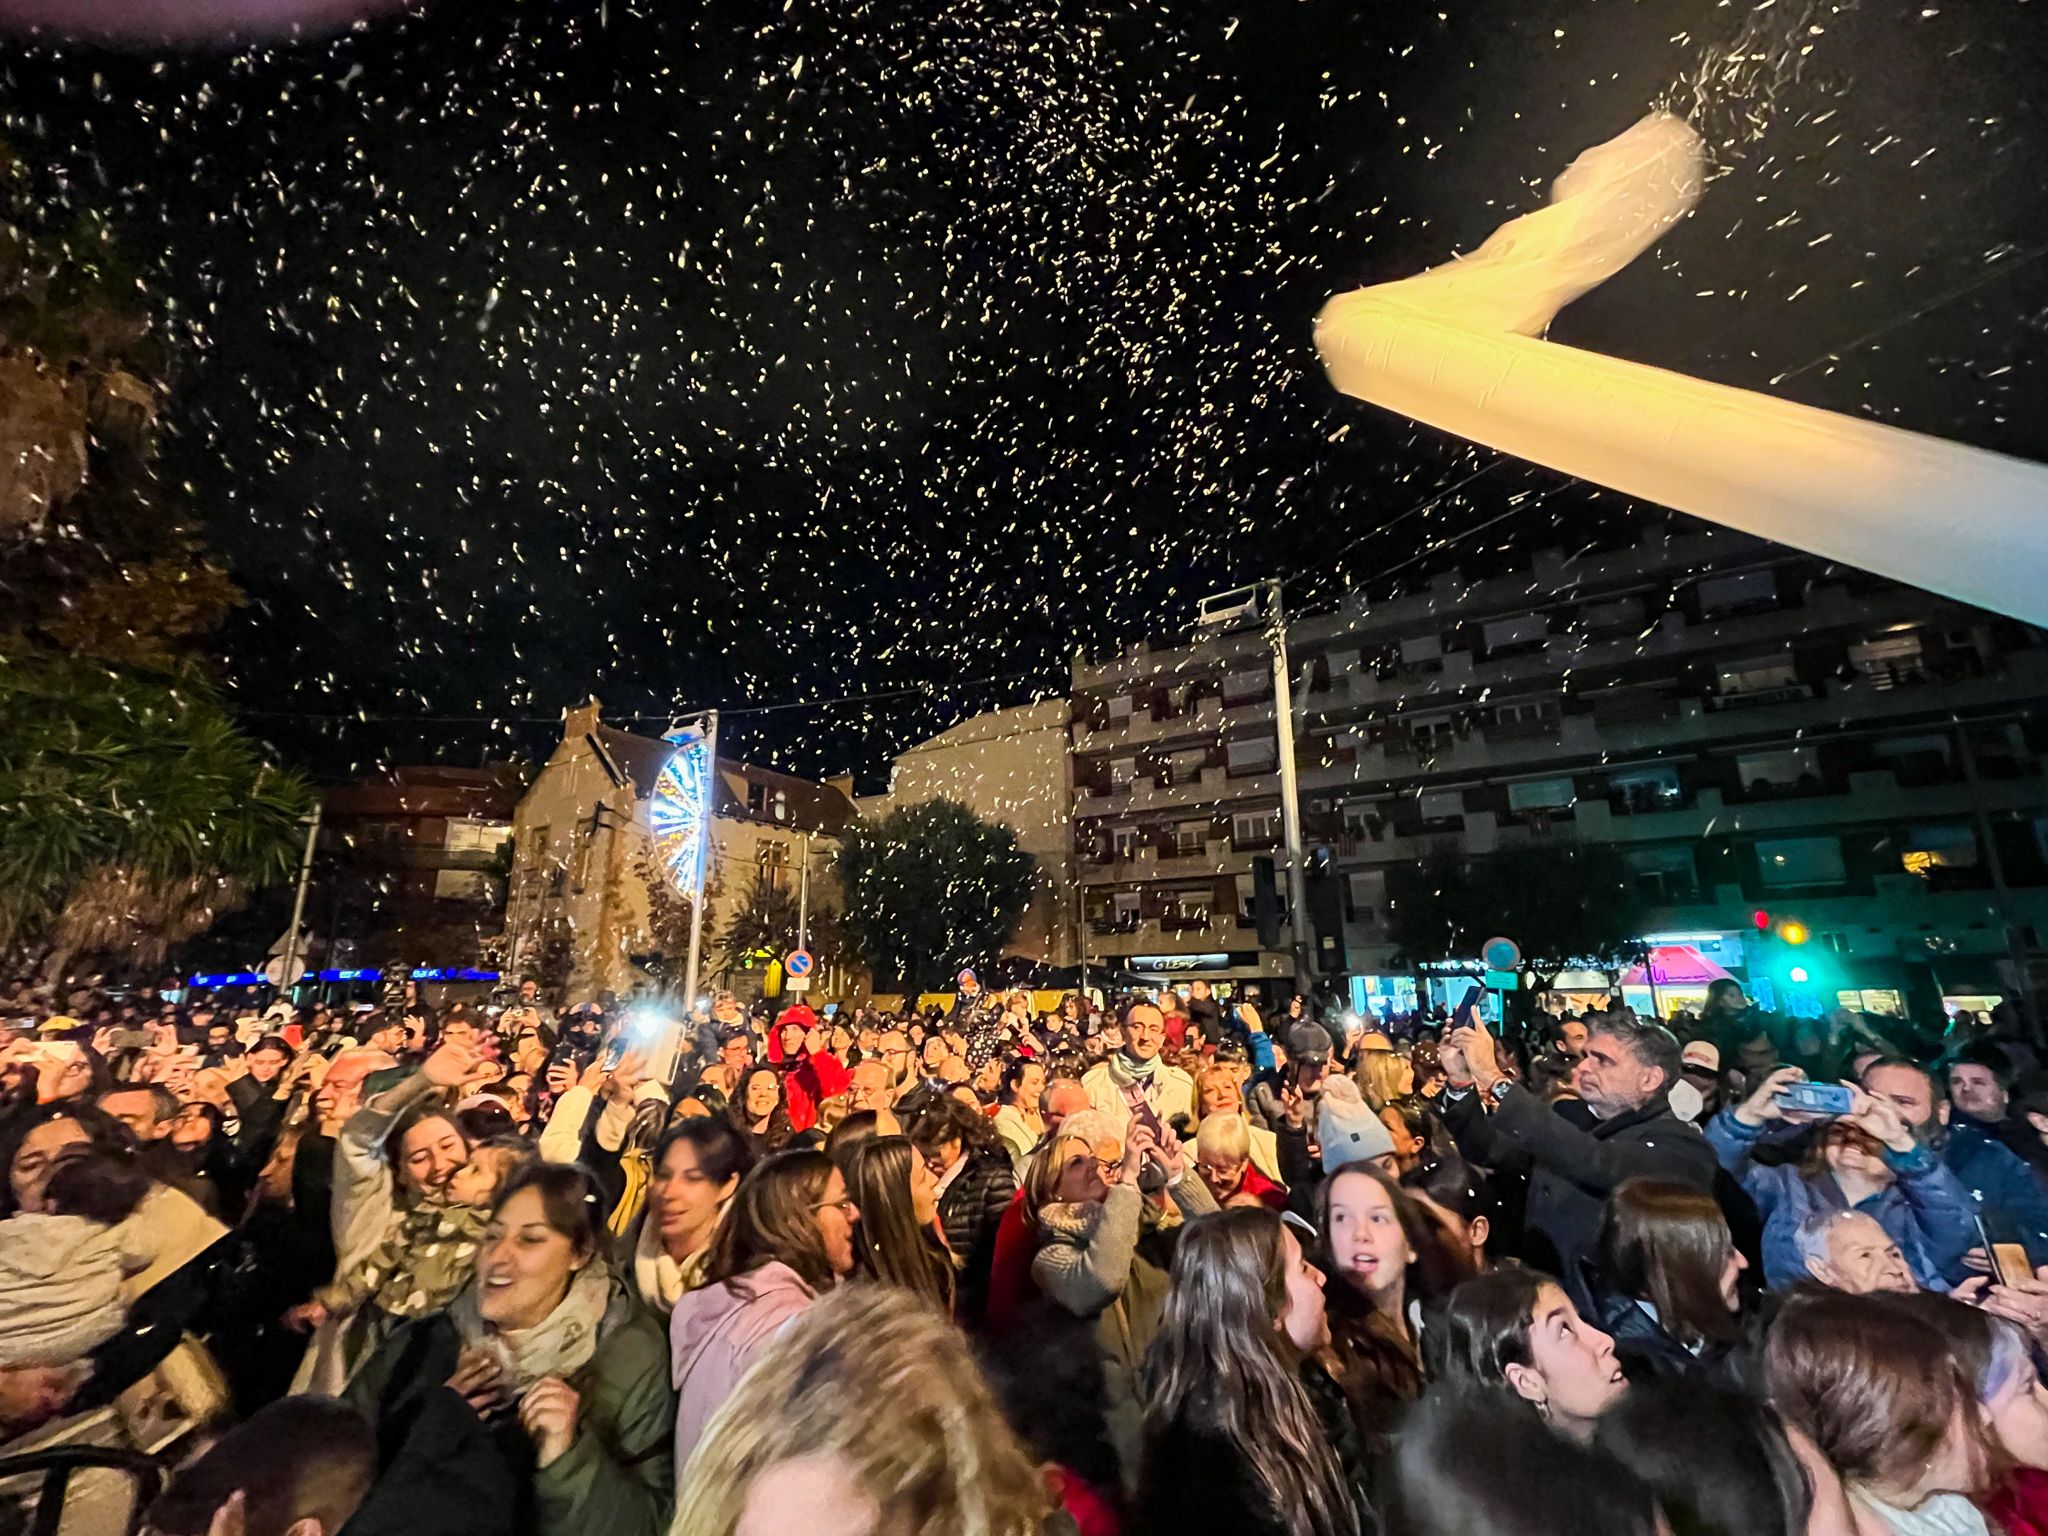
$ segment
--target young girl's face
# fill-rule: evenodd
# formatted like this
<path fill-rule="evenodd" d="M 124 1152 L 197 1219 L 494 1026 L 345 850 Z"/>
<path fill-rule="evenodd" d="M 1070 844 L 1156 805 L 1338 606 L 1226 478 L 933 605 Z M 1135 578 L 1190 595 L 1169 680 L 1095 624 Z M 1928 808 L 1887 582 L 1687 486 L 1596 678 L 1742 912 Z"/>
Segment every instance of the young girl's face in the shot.
<path fill-rule="evenodd" d="M 485 1208 L 492 1204 L 504 1173 L 504 1159 L 490 1149 L 481 1149 L 472 1153 L 470 1161 L 449 1176 L 446 1188 L 450 1203 Z"/>

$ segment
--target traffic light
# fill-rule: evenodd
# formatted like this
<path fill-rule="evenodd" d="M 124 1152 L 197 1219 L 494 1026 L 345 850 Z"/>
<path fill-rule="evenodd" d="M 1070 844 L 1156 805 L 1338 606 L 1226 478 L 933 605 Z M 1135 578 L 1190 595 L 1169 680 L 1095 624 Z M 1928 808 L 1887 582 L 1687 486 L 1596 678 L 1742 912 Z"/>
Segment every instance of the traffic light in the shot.
<path fill-rule="evenodd" d="M 1260 949 L 1274 949 L 1278 943 L 1280 915 L 1275 860 L 1269 856 L 1259 856 L 1252 859 L 1253 914 Z"/>
<path fill-rule="evenodd" d="M 1778 937 L 1789 946 L 1800 946 L 1806 944 L 1811 936 L 1809 928 L 1802 922 L 1795 918 L 1789 918 L 1782 921 L 1777 928 Z"/>

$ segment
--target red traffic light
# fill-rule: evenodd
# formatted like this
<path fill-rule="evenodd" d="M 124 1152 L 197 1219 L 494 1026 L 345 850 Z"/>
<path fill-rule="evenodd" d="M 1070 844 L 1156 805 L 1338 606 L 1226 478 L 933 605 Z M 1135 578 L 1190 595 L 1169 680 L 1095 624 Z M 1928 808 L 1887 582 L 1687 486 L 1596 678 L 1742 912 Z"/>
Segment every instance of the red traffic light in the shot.
<path fill-rule="evenodd" d="M 1758 932 L 1767 932 L 1771 925 L 1771 916 L 1766 910 L 1758 909 L 1753 912 L 1752 919 L 1753 925 Z"/>

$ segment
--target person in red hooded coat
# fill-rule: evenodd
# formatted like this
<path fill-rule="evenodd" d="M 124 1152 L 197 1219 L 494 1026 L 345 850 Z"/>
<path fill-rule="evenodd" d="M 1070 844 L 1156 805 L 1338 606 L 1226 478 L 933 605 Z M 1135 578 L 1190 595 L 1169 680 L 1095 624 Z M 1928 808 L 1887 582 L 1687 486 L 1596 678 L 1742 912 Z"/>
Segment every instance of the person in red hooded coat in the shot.
<path fill-rule="evenodd" d="M 792 1128 L 799 1132 L 813 1128 L 818 1123 L 819 1107 L 824 1100 L 846 1094 L 850 1076 L 847 1066 L 829 1051 L 827 1039 L 814 1011 L 801 1001 L 782 1011 L 769 1035 L 767 1052 L 769 1061 L 784 1068 L 787 1106 Z"/>

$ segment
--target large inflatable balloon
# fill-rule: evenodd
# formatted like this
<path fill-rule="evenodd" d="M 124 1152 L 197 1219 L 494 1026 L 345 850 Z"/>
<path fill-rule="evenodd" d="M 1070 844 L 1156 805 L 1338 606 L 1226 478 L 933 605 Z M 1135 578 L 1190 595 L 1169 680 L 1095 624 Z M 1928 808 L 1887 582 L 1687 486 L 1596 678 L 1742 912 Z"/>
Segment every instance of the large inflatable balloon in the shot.
<path fill-rule="evenodd" d="M 411 0 L 0 0 L 0 30 L 135 44 L 170 42 L 199 44 L 240 39 L 271 39 L 337 30 L 376 15 L 408 8 Z"/>
<path fill-rule="evenodd" d="M 2048 467 L 1542 340 L 1557 311 L 1633 260 L 1695 204 L 1703 186 L 1704 149 L 1689 125 L 1661 111 L 1580 156 L 1556 182 L 1550 205 L 1501 226 L 1477 251 L 1421 274 L 1342 295 L 1328 302 L 1315 323 L 1317 351 L 1338 390 L 1487 446 L 1646 500 L 2037 624 L 2048 624 Z"/>

